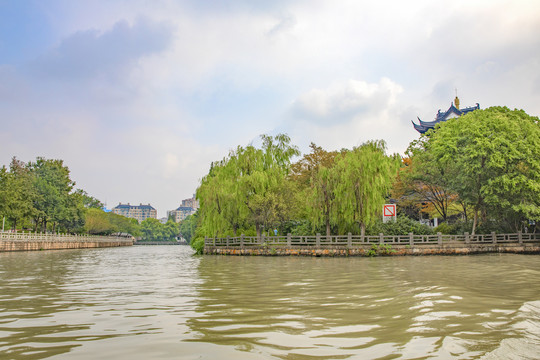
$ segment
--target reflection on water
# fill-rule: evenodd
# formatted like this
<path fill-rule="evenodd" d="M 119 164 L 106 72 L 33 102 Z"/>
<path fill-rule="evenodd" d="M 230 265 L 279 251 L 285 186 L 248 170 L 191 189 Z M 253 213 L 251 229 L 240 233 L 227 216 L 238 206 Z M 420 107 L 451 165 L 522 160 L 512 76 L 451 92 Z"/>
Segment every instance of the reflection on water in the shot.
<path fill-rule="evenodd" d="M 189 248 L 178 246 L 142 246 L 129 248 L 0 254 L 0 358 L 13 359 L 93 359 L 97 356 L 124 359 L 214 359 L 218 358 L 245 359 L 267 358 L 298 359 L 418 359 L 424 358 L 459 359 L 492 359 L 521 358 L 536 359 L 540 353 L 540 262 L 538 256 L 497 255 L 451 257 L 333 258 L 269 257 L 192 257 Z"/>

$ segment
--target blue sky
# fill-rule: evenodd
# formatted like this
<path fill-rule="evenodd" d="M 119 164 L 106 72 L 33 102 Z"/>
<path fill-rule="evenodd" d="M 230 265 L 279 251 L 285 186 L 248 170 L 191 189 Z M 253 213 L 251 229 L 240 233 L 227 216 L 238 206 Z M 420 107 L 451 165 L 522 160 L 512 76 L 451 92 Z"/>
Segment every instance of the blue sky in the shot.
<path fill-rule="evenodd" d="M 410 122 L 417 117 L 431 121 L 438 109 L 447 110 L 457 91 L 463 107 L 480 103 L 482 108 L 497 105 L 523 109 L 531 115 L 540 116 L 540 4 L 537 0 L 487 1 L 403 1 L 313 0 L 270 1 L 78 0 L 0 0 L 0 164 L 7 165 L 13 155 L 26 162 L 38 156 L 64 159 L 77 185 L 114 208 L 119 202 L 152 203 L 161 217 L 192 195 L 212 161 L 223 158 L 229 149 L 255 141 L 260 134 L 287 133 L 303 152 L 312 141 L 328 150 L 351 148 L 371 139 L 385 139 L 390 152 L 404 152 L 410 142 L 418 137 Z"/>

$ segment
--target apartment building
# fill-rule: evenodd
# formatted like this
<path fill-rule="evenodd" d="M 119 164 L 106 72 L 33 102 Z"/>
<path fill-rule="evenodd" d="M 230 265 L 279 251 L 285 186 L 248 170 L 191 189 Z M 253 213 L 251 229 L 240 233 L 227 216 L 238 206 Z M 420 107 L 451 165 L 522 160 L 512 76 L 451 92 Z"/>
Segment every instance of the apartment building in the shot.
<path fill-rule="evenodd" d="M 130 203 L 126 204 L 118 203 L 120 204 L 112 209 L 113 213 L 127 217 L 136 219 L 141 222 L 148 218 L 153 218 L 157 219 L 157 213 L 156 209 L 149 204 L 145 205 L 141 204 L 137 206 L 135 205 L 130 205 Z"/>
<path fill-rule="evenodd" d="M 176 222 L 180 222 L 186 218 L 187 216 L 192 215 L 196 212 L 199 207 L 199 203 L 194 194 L 192 198 L 182 200 L 181 205 L 177 209 L 168 211 L 167 214 L 168 217 L 172 217 Z"/>

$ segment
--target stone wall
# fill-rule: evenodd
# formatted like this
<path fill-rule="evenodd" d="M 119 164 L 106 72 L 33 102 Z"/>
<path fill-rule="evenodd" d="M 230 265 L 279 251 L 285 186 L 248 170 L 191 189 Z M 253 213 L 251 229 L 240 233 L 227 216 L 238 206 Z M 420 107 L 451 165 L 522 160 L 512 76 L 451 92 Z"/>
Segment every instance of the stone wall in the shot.
<path fill-rule="evenodd" d="M 130 239 L 122 240 L 113 239 L 109 240 L 101 240 L 89 239 L 87 240 L 79 240 L 75 241 L 65 240 L 0 240 L 0 252 L 15 251 L 25 251 L 48 250 L 73 249 L 94 248 L 128 246 L 132 246 L 134 242 Z"/>
<path fill-rule="evenodd" d="M 323 256 L 330 257 L 364 256 L 401 256 L 410 255 L 414 256 L 431 255 L 462 255 L 488 253 L 510 253 L 533 254 L 540 254 L 540 243 L 518 244 L 463 244 L 455 243 L 451 244 L 437 245 L 433 244 L 416 246 L 400 245 L 391 246 L 387 247 L 383 246 L 357 246 L 353 247 L 337 246 L 316 247 L 312 246 L 281 247 L 263 246 L 233 247 L 211 246 L 206 246 L 204 253 L 211 255 L 262 256 L 306 256 L 319 257 Z"/>

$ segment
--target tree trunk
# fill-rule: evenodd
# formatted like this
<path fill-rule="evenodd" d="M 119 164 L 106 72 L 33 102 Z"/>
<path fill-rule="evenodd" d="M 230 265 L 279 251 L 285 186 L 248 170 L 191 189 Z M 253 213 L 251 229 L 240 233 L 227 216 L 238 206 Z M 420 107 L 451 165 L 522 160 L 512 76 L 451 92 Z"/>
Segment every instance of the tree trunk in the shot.
<path fill-rule="evenodd" d="M 326 217 L 326 235 L 328 239 L 331 235 L 331 230 L 329 217 Z"/>
<path fill-rule="evenodd" d="M 256 223 L 256 230 L 257 238 L 260 239 L 261 239 L 262 235 L 261 237 L 262 234 L 261 233 L 261 227 L 259 223 Z"/>
<path fill-rule="evenodd" d="M 474 217 L 473 224 L 472 228 L 471 235 L 475 235 L 476 228 L 478 219 L 478 211 L 476 208 L 474 211 Z"/>

